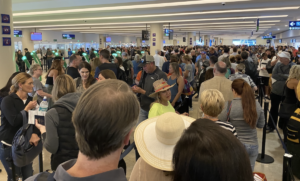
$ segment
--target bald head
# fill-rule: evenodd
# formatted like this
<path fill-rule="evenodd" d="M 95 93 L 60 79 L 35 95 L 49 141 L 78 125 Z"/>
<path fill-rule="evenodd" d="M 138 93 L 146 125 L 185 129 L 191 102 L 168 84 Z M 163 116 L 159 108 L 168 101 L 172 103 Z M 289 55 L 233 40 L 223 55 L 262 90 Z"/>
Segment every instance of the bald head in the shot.
<path fill-rule="evenodd" d="M 216 63 L 215 66 L 215 73 L 218 74 L 224 74 L 225 75 L 227 71 L 227 67 L 225 62 L 221 61 L 220 61 Z"/>

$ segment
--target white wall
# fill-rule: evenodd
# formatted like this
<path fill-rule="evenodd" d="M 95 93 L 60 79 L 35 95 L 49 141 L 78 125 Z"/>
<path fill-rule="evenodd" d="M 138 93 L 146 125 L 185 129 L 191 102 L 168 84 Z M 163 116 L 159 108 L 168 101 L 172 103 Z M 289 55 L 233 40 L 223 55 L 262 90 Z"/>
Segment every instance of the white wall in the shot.
<path fill-rule="evenodd" d="M 233 45 L 233 39 L 227 39 L 223 38 L 222 46 L 223 45 Z"/>
<path fill-rule="evenodd" d="M 267 40 L 265 39 L 263 39 L 260 37 L 256 39 L 256 45 L 266 45 L 267 44 Z"/>

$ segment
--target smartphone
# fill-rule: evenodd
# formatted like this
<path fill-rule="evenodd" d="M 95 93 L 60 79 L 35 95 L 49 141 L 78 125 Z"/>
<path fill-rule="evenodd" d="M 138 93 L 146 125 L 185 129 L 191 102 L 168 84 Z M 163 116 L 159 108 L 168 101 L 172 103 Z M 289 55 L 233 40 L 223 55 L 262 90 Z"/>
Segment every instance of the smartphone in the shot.
<path fill-rule="evenodd" d="M 35 119 L 37 122 L 38 123 L 42 125 L 45 125 L 45 117 L 43 116 L 35 115 Z"/>

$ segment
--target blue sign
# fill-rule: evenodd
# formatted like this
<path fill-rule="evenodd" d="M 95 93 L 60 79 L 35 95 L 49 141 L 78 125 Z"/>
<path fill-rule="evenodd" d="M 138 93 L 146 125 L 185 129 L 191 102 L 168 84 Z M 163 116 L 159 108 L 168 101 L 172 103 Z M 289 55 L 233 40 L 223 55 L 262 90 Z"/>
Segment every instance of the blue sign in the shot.
<path fill-rule="evenodd" d="M 269 39 L 268 38 L 267 43 L 271 43 L 271 40 Z"/>
<path fill-rule="evenodd" d="M 6 34 L 10 35 L 11 33 L 10 26 L 2 26 L 2 34 Z"/>
<path fill-rule="evenodd" d="M 3 46 L 11 46 L 11 38 L 7 37 L 3 37 Z"/>
<path fill-rule="evenodd" d="M 289 29 L 292 30 L 300 30 L 300 21 L 290 21 L 289 24 Z"/>
<path fill-rule="evenodd" d="M 22 31 L 20 30 L 14 30 L 14 37 L 22 37 Z"/>
<path fill-rule="evenodd" d="M 268 35 L 269 36 L 263 36 L 262 39 L 276 39 L 276 36 L 272 36 Z"/>
<path fill-rule="evenodd" d="M 62 34 L 62 38 L 65 39 L 75 39 L 75 34 Z"/>
<path fill-rule="evenodd" d="M 0 22 L 5 23 L 10 23 L 10 16 L 6 14 L 1 14 L 1 17 L 2 21 Z"/>

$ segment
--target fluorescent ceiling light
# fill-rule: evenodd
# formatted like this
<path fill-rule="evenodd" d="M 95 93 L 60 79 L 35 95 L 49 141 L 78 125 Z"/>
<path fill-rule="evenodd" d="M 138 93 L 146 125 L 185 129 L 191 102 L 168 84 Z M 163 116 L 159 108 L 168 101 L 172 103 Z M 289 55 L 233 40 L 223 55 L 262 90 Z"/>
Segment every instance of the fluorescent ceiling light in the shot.
<path fill-rule="evenodd" d="M 84 24 L 77 24 L 51 25 L 44 25 L 30 26 L 14 27 L 17 28 L 27 28 L 46 27 L 62 27 L 79 26 L 86 26 L 103 25 L 111 25 L 130 24 L 143 24 L 162 23 L 169 23 L 176 22 L 174 23 L 183 22 L 204 21 L 212 21 L 231 20 L 235 20 L 240 19 L 238 20 L 249 19 L 255 19 L 260 18 L 258 19 L 273 18 L 280 18 L 289 16 L 287 15 L 276 15 L 274 16 L 260 16 L 242 17 L 235 17 L 219 18 L 201 19 L 194 19 L 176 20 L 169 20 L 159 21 L 133 22 L 124 22 L 106 23 L 102 23 Z"/>
<path fill-rule="evenodd" d="M 59 10 L 47 11 L 31 12 L 17 13 L 13 13 L 13 17 L 22 16 L 36 15 L 47 14 L 58 14 L 65 13 L 63 14 L 70 13 L 86 12 L 101 11 L 121 10 L 136 9 L 141 9 L 148 8 L 146 9 L 153 8 L 173 7 L 180 6 L 186 6 L 204 4 L 220 3 L 224 1 L 225 0 L 197 0 L 195 1 L 189 1 L 166 3 L 159 3 L 145 4 L 137 5 L 117 6 L 106 7 L 92 8 L 85 8 L 75 9 Z M 226 0 L 227 4 L 229 2 L 237 2 L 250 1 L 248 0 Z"/>
<path fill-rule="evenodd" d="M 145 29 L 145 26 L 120 26 L 116 27 L 89 27 L 71 28 L 62 28 L 44 29 L 38 29 L 41 30 L 71 30 L 69 31 L 78 30 L 98 30 L 115 29 L 123 29 L 136 27 L 136 28 L 132 30 L 141 30 Z M 183 27 L 172 27 L 172 29 L 176 29 L 185 28 L 183 29 L 192 28 L 200 28 L 213 27 L 211 28 L 217 27 L 215 28 L 219 27 L 223 28 L 228 27 L 240 27 L 255 26 L 256 28 L 256 25 L 230 25 L 229 23 L 225 25 L 213 26 L 204 26 L 202 25 L 198 27 L 187 27 L 189 26 Z M 266 26 L 272 26 L 277 24 L 261 24 L 261 26 L 259 27 Z"/>
<path fill-rule="evenodd" d="M 157 17 L 165 17 L 174 16 L 193 15 L 213 14 L 224 13 L 230 13 L 243 12 L 262 11 L 271 11 L 288 10 L 292 10 L 300 8 L 298 7 L 277 7 L 275 8 L 270 8 L 250 9 L 245 9 L 231 10 L 215 11 L 195 12 L 180 13 L 164 14 L 158 14 L 144 15 L 124 16 L 104 17 L 84 18 L 63 19 L 61 19 L 43 20 L 27 21 L 15 21 L 12 23 L 16 24 L 35 23 L 53 22 L 72 21 L 80 21 L 85 20 L 83 21 L 92 20 L 98 20 L 117 19 L 121 19 L 138 18 Z"/>
<path fill-rule="evenodd" d="M 237 22 L 239 21 L 231 22 L 223 22 L 209 23 L 205 23 L 205 25 L 216 24 L 240 24 L 255 23 L 256 25 L 256 20 L 254 21 L 245 21 Z M 173 26 L 190 26 L 194 25 L 199 26 L 204 24 L 200 24 L 200 23 L 198 24 L 173 24 L 169 25 L 172 27 Z M 260 21 L 260 24 L 265 23 L 273 23 L 282 21 L 280 20 L 272 20 L 270 21 Z M 170 26 L 167 24 L 163 25 L 166 26 Z"/>

